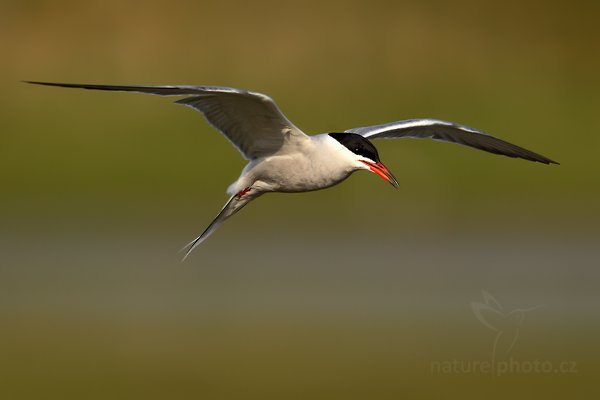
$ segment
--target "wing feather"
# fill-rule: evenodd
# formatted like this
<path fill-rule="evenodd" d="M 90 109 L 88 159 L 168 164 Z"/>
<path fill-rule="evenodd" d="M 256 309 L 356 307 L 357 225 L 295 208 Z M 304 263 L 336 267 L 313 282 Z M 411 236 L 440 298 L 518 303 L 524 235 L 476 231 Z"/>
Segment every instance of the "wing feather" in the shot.
<path fill-rule="evenodd" d="M 388 138 L 416 138 L 420 139 L 429 138 L 435 140 L 463 145 L 492 153 L 539 162 L 546 164 L 558 164 L 557 162 L 539 154 L 477 130 L 463 125 L 432 119 L 413 119 L 378 125 L 350 129 L 345 132 L 358 134 L 369 139 Z"/>
<path fill-rule="evenodd" d="M 263 94 L 246 90 L 225 87 L 211 86 L 191 86 L 187 85 L 169 86 L 133 86 L 57 83 L 26 81 L 28 83 L 53 86 L 99 90 L 137 92 L 165 96 L 191 96 L 176 101 L 177 104 L 182 104 L 193 108 L 199 111 L 204 115 L 208 122 L 228 138 L 233 145 L 248 159 L 254 159 L 274 153 L 290 140 L 306 137 L 306 135 L 291 123 L 279 109 L 271 98 Z"/>

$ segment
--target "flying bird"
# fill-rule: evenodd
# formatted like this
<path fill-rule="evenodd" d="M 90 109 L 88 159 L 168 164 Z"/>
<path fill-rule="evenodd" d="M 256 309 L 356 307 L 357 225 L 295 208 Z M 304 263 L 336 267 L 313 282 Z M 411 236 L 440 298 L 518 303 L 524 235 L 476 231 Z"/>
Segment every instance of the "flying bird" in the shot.
<path fill-rule="evenodd" d="M 559 164 L 546 157 L 477 130 L 466 126 L 434 119 L 413 119 L 308 136 L 286 118 L 269 96 L 256 92 L 228 87 L 206 86 L 133 86 L 57 83 L 25 81 L 30 84 L 99 90 L 137 92 L 165 96 L 186 96 L 174 102 L 193 108 L 202 113 L 208 122 L 228 139 L 248 162 L 238 179 L 226 189 L 230 197 L 217 216 L 199 236 L 186 246 L 184 259 L 225 221 L 251 201 L 268 192 L 304 192 L 327 188 L 342 182 L 357 170 L 367 170 L 376 174 L 396 188 L 399 182 L 381 161 L 371 139 L 390 138 L 426 138 L 463 145 L 493 153 L 548 164 Z"/>

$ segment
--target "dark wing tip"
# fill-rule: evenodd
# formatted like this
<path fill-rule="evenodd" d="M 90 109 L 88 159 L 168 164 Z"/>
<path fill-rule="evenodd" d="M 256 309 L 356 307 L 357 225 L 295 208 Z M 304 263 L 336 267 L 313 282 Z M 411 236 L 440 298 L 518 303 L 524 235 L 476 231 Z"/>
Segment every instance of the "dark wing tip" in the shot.
<path fill-rule="evenodd" d="M 555 164 L 560 166 L 560 163 L 539 154 L 528 151 L 525 153 L 516 153 L 518 154 L 513 153 L 499 152 L 492 150 L 486 150 L 486 151 L 506 156 L 514 158 L 520 158 L 528 161 L 537 162 L 547 165 Z"/>
<path fill-rule="evenodd" d="M 44 85 L 53 86 L 55 85 L 50 83 L 37 81 L 22 80 L 19 82 L 23 83 L 39 85 Z"/>
<path fill-rule="evenodd" d="M 552 160 L 548 160 L 548 161 L 544 163 L 547 165 L 552 165 L 550 164 L 560 165 L 560 163 Z"/>
<path fill-rule="evenodd" d="M 31 84 L 41 85 L 50 86 L 70 87 L 81 87 L 82 85 L 71 84 L 65 83 L 54 83 L 50 82 L 34 81 L 33 81 L 24 80 L 20 82 Z"/>
<path fill-rule="evenodd" d="M 72 88 L 91 89 L 96 90 L 119 91 L 130 91 L 134 89 L 134 87 L 121 86 L 115 85 L 108 85 L 86 84 L 60 83 L 51 82 L 33 81 L 22 81 L 22 82 L 31 84 L 47 86 L 59 87 Z"/>
<path fill-rule="evenodd" d="M 59 83 L 35 81 L 22 81 L 31 84 L 50 86 L 56 87 L 75 88 L 95 90 L 111 91 L 134 92 L 151 94 L 165 96 L 174 96 L 194 94 L 203 94 L 215 91 L 214 89 L 229 89 L 230 91 L 235 90 L 230 88 L 202 87 L 198 86 L 180 85 L 114 85 L 92 84 Z"/>
<path fill-rule="evenodd" d="M 512 157 L 518 157 L 526 159 L 531 161 L 538 162 L 548 165 L 553 164 L 560 165 L 560 163 L 541 155 L 536 153 L 530 152 L 532 154 L 527 154 L 527 156 L 521 155 L 516 155 Z"/>

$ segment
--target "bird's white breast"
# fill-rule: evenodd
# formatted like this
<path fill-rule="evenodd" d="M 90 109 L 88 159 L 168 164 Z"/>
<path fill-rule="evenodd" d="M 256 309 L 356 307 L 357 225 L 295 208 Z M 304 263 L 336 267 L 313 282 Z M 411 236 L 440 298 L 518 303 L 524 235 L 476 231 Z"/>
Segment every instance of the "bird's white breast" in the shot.
<path fill-rule="evenodd" d="M 284 147 L 278 152 L 270 156 L 255 160 L 247 165 L 239 179 L 231 188 L 231 192 L 236 192 L 256 183 L 261 191 L 292 192 L 299 192 L 323 189 L 341 182 L 357 169 L 350 152 L 327 134 L 310 136 L 310 140 Z"/>

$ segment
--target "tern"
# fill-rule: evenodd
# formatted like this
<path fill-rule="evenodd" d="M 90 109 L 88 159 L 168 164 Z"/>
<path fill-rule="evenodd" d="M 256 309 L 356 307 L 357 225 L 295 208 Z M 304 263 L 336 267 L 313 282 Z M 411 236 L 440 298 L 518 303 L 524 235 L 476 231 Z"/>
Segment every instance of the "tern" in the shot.
<path fill-rule="evenodd" d="M 203 114 L 207 122 L 223 134 L 240 152 L 248 162 L 238 179 L 228 187 L 227 193 L 231 196 L 216 217 L 201 234 L 184 248 L 185 254 L 184 259 L 225 221 L 251 201 L 268 192 L 304 192 L 328 188 L 343 181 L 357 170 L 372 171 L 397 189 L 398 183 L 395 177 L 381 161 L 371 139 L 390 138 L 426 138 L 463 145 L 493 153 L 548 164 L 559 164 L 546 157 L 464 125 L 433 119 L 412 119 L 309 136 L 289 121 L 270 97 L 257 92 L 227 87 L 211 86 L 136 86 L 58 83 L 25 81 L 32 84 L 98 90 L 136 92 L 165 96 L 186 96 L 174 102 L 193 108 Z"/>

